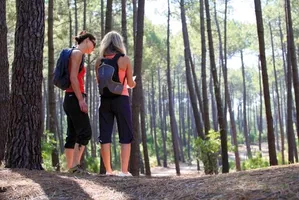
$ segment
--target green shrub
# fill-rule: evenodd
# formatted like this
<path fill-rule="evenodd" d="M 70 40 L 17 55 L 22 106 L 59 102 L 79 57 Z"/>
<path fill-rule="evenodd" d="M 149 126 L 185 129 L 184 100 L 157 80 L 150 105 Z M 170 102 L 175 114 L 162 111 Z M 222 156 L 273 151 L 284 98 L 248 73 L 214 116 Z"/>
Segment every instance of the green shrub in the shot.
<path fill-rule="evenodd" d="M 87 162 L 85 162 L 87 170 L 94 173 L 98 173 L 99 172 L 100 162 L 100 158 L 98 157 L 96 158 L 92 157 L 89 157 L 85 158 L 85 160 Z"/>
<path fill-rule="evenodd" d="M 268 161 L 266 159 L 262 158 L 261 153 L 259 152 L 257 152 L 252 158 L 247 160 L 243 162 L 242 163 L 242 169 L 245 170 L 250 169 L 254 169 L 268 167 L 269 165 Z"/>
<path fill-rule="evenodd" d="M 196 157 L 202 161 L 204 165 L 204 170 L 206 174 L 213 174 L 213 173 L 217 174 L 218 172 L 218 168 L 217 159 L 219 155 L 220 146 L 221 144 L 219 136 L 220 136 L 219 132 L 215 132 L 214 130 L 210 130 L 208 135 L 207 135 L 205 140 L 198 138 L 195 141 L 195 148 L 197 153 Z"/>
<path fill-rule="evenodd" d="M 56 144 L 56 141 L 52 138 L 54 138 L 54 134 L 46 130 L 44 134 L 44 136 L 42 140 L 41 139 L 42 157 L 43 161 L 42 165 L 45 170 L 50 171 L 54 171 L 54 168 L 52 166 L 52 155 L 51 155 L 54 148 Z"/>

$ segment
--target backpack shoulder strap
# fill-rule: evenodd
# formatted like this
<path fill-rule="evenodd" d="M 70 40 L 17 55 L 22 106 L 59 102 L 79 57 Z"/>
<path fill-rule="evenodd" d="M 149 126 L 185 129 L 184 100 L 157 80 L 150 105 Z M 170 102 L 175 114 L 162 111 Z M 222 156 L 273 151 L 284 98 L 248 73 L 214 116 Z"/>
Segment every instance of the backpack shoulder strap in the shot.
<path fill-rule="evenodd" d="M 118 61 L 119 58 L 124 56 L 126 55 L 122 54 L 118 53 L 119 54 L 116 54 L 113 58 L 114 61 Z"/>

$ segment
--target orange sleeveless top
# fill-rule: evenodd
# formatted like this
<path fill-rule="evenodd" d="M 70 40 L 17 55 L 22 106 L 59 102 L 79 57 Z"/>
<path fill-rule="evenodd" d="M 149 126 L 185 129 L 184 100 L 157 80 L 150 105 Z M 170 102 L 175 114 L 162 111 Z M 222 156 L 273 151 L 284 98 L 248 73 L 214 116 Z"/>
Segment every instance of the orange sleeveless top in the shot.
<path fill-rule="evenodd" d="M 81 93 L 85 93 L 84 81 L 84 77 L 86 72 L 86 69 L 83 65 L 83 67 L 79 73 L 78 73 L 77 77 L 79 84 L 79 86 Z M 70 86 L 67 90 L 66 88 L 66 92 L 74 92 L 74 91 L 71 85 Z M 72 67 L 71 66 L 71 60 L 69 63 L 69 73 L 71 74 Z"/>

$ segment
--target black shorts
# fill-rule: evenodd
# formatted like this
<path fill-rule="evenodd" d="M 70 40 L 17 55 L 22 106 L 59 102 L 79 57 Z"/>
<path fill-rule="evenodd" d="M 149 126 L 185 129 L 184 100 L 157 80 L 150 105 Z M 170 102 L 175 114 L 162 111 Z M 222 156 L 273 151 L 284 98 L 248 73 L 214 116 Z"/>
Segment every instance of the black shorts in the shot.
<path fill-rule="evenodd" d="M 133 139 L 132 124 L 132 115 L 130 106 L 129 97 L 127 96 L 121 95 L 117 97 L 105 98 L 101 97 L 101 102 L 99 110 L 99 117 L 100 131 L 99 142 L 102 144 L 111 143 L 111 137 L 113 129 L 114 121 L 115 116 L 116 118 L 118 127 L 119 137 L 119 143 L 126 144 L 131 143 Z"/>
<path fill-rule="evenodd" d="M 64 110 L 67 116 L 67 135 L 66 139 L 65 148 L 74 148 L 75 143 L 86 146 L 91 138 L 92 132 L 89 118 L 88 114 L 81 111 L 78 100 L 75 94 L 76 93 L 65 93 L 64 103 L 63 104 Z"/>

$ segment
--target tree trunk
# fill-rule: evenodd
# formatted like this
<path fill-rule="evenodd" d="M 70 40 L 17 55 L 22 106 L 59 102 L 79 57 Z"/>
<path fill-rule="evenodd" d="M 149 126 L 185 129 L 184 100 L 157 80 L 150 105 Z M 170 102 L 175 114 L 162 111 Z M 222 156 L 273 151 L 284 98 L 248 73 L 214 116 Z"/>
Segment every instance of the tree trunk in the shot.
<path fill-rule="evenodd" d="M 245 72 L 245 68 L 243 58 L 243 52 L 242 50 L 240 51 L 241 57 L 242 70 L 243 84 L 243 125 L 243 131 L 246 145 L 247 153 L 248 158 L 251 159 L 252 157 L 252 155 L 250 145 L 248 130 L 247 121 L 247 109 L 246 102 L 247 104 L 246 94 L 247 96 L 246 87 Z"/>
<path fill-rule="evenodd" d="M 163 167 L 167 167 L 167 156 L 166 145 L 166 141 L 164 129 L 164 122 L 163 113 L 162 96 L 161 81 L 160 66 L 158 69 L 158 84 L 159 100 L 159 110 L 160 126 L 161 134 L 162 138 L 163 152 Z"/>
<path fill-rule="evenodd" d="M 228 173 L 229 171 L 228 155 L 227 142 L 227 133 L 223 114 L 223 110 L 222 106 L 221 97 L 218 79 L 217 75 L 217 71 L 215 61 L 214 51 L 212 34 L 211 23 L 210 13 L 209 6 L 209 1 L 205 0 L 206 15 L 207 25 L 207 30 L 209 43 L 209 47 L 210 63 L 212 73 L 214 82 L 214 87 L 217 106 L 218 115 L 218 119 L 220 128 L 221 148 L 222 162 L 223 166 L 222 167 L 222 172 L 224 173 Z"/>
<path fill-rule="evenodd" d="M 218 131 L 218 118 L 217 120 L 218 116 L 217 114 L 216 107 L 215 98 L 213 88 L 213 82 L 211 70 L 210 71 L 210 82 L 209 86 L 211 87 L 209 87 L 211 98 L 212 110 L 213 126 L 214 130 L 217 131 Z"/>
<path fill-rule="evenodd" d="M 103 38 L 105 34 L 105 26 L 104 11 L 104 0 L 101 0 L 101 38 Z"/>
<path fill-rule="evenodd" d="M 275 83 L 275 88 L 277 99 L 277 110 L 279 126 L 280 133 L 281 139 L 281 149 L 283 164 L 284 162 L 284 135 L 282 119 L 281 110 L 280 98 L 278 84 L 278 78 L 276 68 L 275 56 L 274 49 L 274 45 L 272 31 L 271 23 L 269 23 L 270 31 L 271 40 L 272 54 L 273 65 L 274 69 Z"/>
<path fill-rule="evenodd" d="M 154 77 L 154 73 L 153 70 L 151 74 L 152 78 L 151 84 L 152 94 L 151 93 L 152 100 L 151 98 L 152 104 L 152 112 L 151 110 L 152 121 L 154 136 L 153 141 L 154 139 L 155 152 L 157 161 L 157 165 L 160 166 L 161 166 L 159 151 L 159 147 L 157 141 L 157 135 L 156 118 L 156 113 L 155 92 Z"/>
<path fill-rule="evenodd" d="M 0 136 L 0 167 L 3 159 L 4 159 L 6 142 L 7 138 L 7 133 L 9 122 L 9 118 L 7 117 L 7 113 L 9 113 L 9 64 L 8 60 L 7 43 L 7 31 L 8 31 L 6 23 L 6 1 L 4 0 L 0 0 L 0 56 L 1 54 L 0 61 L 0 78 L 1 82 L 0 89 L 0 111 L 1 109 L 0 118 L 0 130 L 2 130 Z"/>
<path fill-rule="evenodd" d="M 134 51 L 134 72 L 136 76 L 136 85 L 134 89 L 133 88 L 132 113 L 133 129 L 134 139 L 135 139 L 132 143 L 130 162 L 130 169 L 131 173 L 135 176 L 139 176 L 139 151 L 140 153 L 139 146 L 139 123 L 140 101 L 142 93 L 141 91 L 142 81 L 141 72 L 142 64 L 143 46 L 144 24 L 144 4 L 145 4 L 144 0 L 139 0 L 138 3 L 137 29 L 136 42 L 136 48 Z"/>
<path fill-rule="evenodd" d="M 167 75 L 168 95 L 169 111 L 170 121 L 171 131 L 174 156 L 174 157 L 176 172 L 177 175 L 180 175 L 179 156 L 178 147 L 177 137 L 178 135 L 177 123 L 175 118 L 174 105 L 173 98 L 173 94 L 170 70 L 170 0 L 168 0 L 168 9 L 167 28 Z"/>
<path fill-rule="evenodd" d="M 68 0 L 67 2 L 68 6 L 69 14 L 68 12 L 69 18 L 69 47 L 72 47 L 72 39 L 73 35 L 72 30 L 73 32 L 72 25 L 72 21 L 71 10 L 70 1 L 72 0 Z"/>
<path fill-rule="evenodd" d="M 134 41 L 133 45 L 135 51 L 136 48 L 136 42 L 137 26 L 137 3 L 136 1 L 138 0 L 132 0 L 133 8 L 133 43 Z"/>
<path fill-rule="evenodd" d="M 258 127 L 259 131 L 259 151 L 262 151 L 261 145 L 262 141 L 260 140 L 262 140 L 263 124 L 262 112 L 263 108 L 262 93 L 262 85 L 261 81 L 262 83 L 261 76 L 261 68 L 260 63 L 258 60 L 259 80 L 259 88 L 260 92 L 259 97 L 260 95 L 260 106 L 259 119 L 259 123 Z"/>
<path fill-rule="evenodd" d="M 195 65 L 193 61 L 192 62 L 192 58 L 190 54 L 190 64 L 192 72 L 194 85 L 195 87 L 195 92 L 197 97 L 198 103 L 200 110 L 200 116 L 201 114 L 202 112 L 203 114 L 203 108 L 201 95 L 199 87 L 199 82 L 196 74 Z M 185 133 L 184 131 L 183 133 Z M 202 119 L 202 116 L 201 117 Z"/>
<path fill-rule="evenodd" d="M 207 91 L 208 85 L 207 87 L 206 76 L 206 46 L 205 31 L 204 12 L 204 1 L 202 0 L 200 0 L 200 16 L 201 36 L 201 46 L 202 62 L 201 66 L 202 68 L 201 74 L 202 78 L 202 85 L 203 105 L 203 118 L 205 129 L 205 135 L 207 135 L 209 130 L 210 130 L 209 108 L 208 96 Z"/>
<path fill-rule="evenodd" d="M 53 168 L 57 171 L 60 171 L 59 156 L 57 145 L 58 138 L 57 133 L 57 128 L 56 130 L 57 125 L 56 104 L 56 100 L 55 95 L 54 86 L 52 83 L 54 67 L 54 51 L 53 30 L 53 0 L 49 0 L 48 3 L 48 73 L 48 103 L 49 125 L 49 133 L 53 133 L 53 137 L 51 141 L 54 140 L 52 152 L 52 164 Z"/>
<path fill-rule="evenodd" d="M 264 96 L 266 112 L 267 122 L 267 129 L 269 156 L 270 161 L 270 165 L 276 165 L 278 164 L 276 155 L 275 144 L 275 139 L 273 127 L 273 121 L 271 109 L 270 96 L 269 88 L 268 77 L 266 62 L 265 48 L 264 35 L 263 20 L 262 13 L 261 4 L 260 0 L 255 0 L 255 10 L 256 14 L 257 30 L 259 41 L 259 46 L 261 65 L 263 81 Z"/>
<path fill-rule="evenodd" d="M 181 11 L 182 29 L 185 49 L 184 51 L 186 70 L 186 74 L 187 84 L 189 92 L 189 94 L 193 110 L 193 112 L 196 124 L 197 132 L 200 137 L 203 138 L 205 137 L 203 133 L 203 128 L 201 124 L 201 117 L 198 110 L 196 96 L 194 88 L 192 83 L 193 83 L 191 72 L 190 61 L 190 57 L 191 53 L 190 49 L 188 32 L 186 22 L 185 10 L 184 5 L 184 0 L 181 0 L 180 3 Z"/>
<path fill-rule="evenodd" d="M 227 69 L 227 56 L 226 52 L 227 46 L 227 33 L 226 28 L 227 30 L 226 24 L 227 20 L 227 0 L 225 2 L 225 11 L 224 30 L 224 64 L 222 68 L 223 72 L 224 79 L 225 95 L 225 104 L 224 113 L 227 113 L 227 106 L 228 108 L 230 117 L 230 121 L 232 137 L 233 144 L 235 145 L 235 152 L 234 150 L 235 158 L 236 170 L 239 171 L 241 171 L 240 159 L 239 155 L 238 146 L 237 136 L 236 125 L 235 121 L 234 110 L 232 106 L 231 98 L 228 86 Z"/>
<path fill-rule="evenodd" d="M 148 177 L 149 176 L 151 175 L 150 164 L 148 152 L 147 141 L 146 128 L 145 115 L 146 117 L 145 110 L 145 105 L 143 89 L 142 82 L 141 83 L 141 99 L 142 97 L 141 104 L 140 112 L 141 126 L 141 130 L 143 150 L 144 160 L 145 169 L 145 173 Z"/>
<path fill-rule="evenodd" d="M 106 34 L 112 30 L 112 8 L 113 0 L 107 0 L 106 10 L 106 14 L 105 29 L 105 34 Z"/>
<path fill-rule="evenodd" d="M 77 0 L 74 0 L 75 12 L 75 35 L 79 34 L 78 33 L 78 16 L 77 12 L 78 12 L 77 4 Z"/>
<path fill-rule="evenodd" d="M 24 168 L 41 170 L 42 168 L 41 164 L 42 160 L 41 153 L 41 136 L 43 131 L 42 122 L 42 85 L 43 75 L 42 77 L 43 59 L 44 31 L 44 1 L 41 0 L 27 1 L 16 0 L 17 16 L 15 39 L 15 51 L 12 72 L 12 78 L 10 108 L 9 137 L 8 149 L 6 156 L 6 165 L 10 168 Z"/>
<path fill-rule="evenodd" d="M 285 0 L 286 6 L 286 17 L 288 32 L 289 36 L 288 37 L 289 51 L 291 58 L 292 69 L 293 75 L 293 81 L 294 93 L 296 105 L 296 118 L 297 130 L 298 142 L 299 140 L 299 89 L 298 70 L 296 54 L 296 51 L 294 39 L 293 28 L 293 24 L 292 20 L 291 9 L 290 0 Z"/>
<path fill-rule="evenodd" d="M 127 0 L 123 0 L 121 1 L 122 5 L 122 16 L 121 20 L 122 26 L 122 34 L 124 42 L 126 49 L 128 49 L 127 38 L 127 23 L 126 16 L 127 18 L 126 8 L 126 4 Z M 128 55 L 128 52 L 127 53 Z"/>

